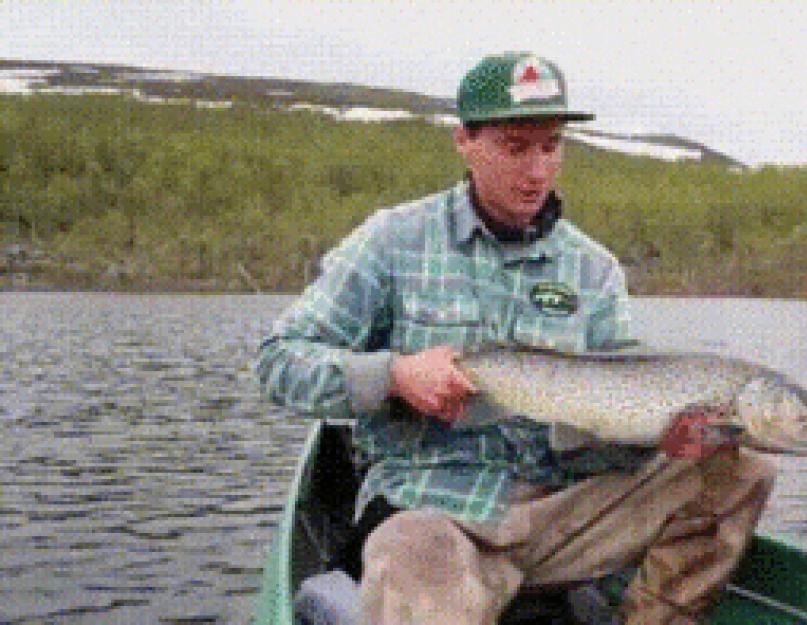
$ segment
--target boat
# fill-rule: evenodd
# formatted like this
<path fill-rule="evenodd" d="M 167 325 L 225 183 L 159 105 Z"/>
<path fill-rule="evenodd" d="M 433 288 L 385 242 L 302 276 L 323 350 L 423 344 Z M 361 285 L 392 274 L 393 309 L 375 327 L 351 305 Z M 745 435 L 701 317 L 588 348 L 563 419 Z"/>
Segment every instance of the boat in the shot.
<path fill-rule="evenodd" d="M 303 448 L 283 512 L 266 559 L 261 588 L 256 607 L 255 625 L 359 624 L 351 616 L 342 614 L 325 618 L 321 610 L 314 618 L 299 613 L 300 596 L 305 580 L 327 579 L 334 554 L 347 534 L 353 514 L 353 505 L 360 479 L 351 460 L 349 422 L 314 421 Z M 807 551 L 776 537 L 758 534 L 753 539 L 736 573 L 706 621 L 707 625 L 807 625 Z M 518 596 L 499 621 L 499 625 L 514 625 L 540 622 L 561 625 L 580 625 L 578 611 L 558 608 L 557 597 L 536 597 L 535 592 Z M 333 591 L 348 577 L 344 576 L 326 592 L 342 594 L 343 601 L 355 611 L 357 589 L 351 579 L 339 590 Z M 616 605 L 626 580 L 616 577 L 609 587 L 599 587 L 600 600 Z"/>

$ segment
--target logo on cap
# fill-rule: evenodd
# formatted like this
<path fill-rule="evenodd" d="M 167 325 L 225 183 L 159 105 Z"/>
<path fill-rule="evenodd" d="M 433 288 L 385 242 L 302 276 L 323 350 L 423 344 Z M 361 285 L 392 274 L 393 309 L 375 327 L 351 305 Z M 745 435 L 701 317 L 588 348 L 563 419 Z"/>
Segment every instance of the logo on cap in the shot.
<path fill-rule="evenodd" d="M 516 63 L 513 70 L 512 85 L 509 90 L 512 99 L 516 104 L 529 100 L 544 100 L 561 96 L 561 88 L 559 82 L 547 67 L 543 65 L 537 57 L 529 56 Z"/>

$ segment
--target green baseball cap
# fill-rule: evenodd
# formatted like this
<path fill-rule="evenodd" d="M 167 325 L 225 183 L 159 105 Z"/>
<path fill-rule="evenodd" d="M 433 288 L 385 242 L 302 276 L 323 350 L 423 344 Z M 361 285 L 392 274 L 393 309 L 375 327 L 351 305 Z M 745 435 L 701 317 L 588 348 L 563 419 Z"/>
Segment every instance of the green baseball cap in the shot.
<path fill-rule="evenodd" d="M 566 85 L 562 73 L 554 63 L 528 52 L 511 52 L 498 55 L 486 56 L 465 75 L 458 88 L 457 104 L 459 116 L 463 123 L 518 118 L 559 118 L 565 121 L 588 121 L 594 119 L 594 114 L 578 111 L 569 111 L 567 104 Z"/>

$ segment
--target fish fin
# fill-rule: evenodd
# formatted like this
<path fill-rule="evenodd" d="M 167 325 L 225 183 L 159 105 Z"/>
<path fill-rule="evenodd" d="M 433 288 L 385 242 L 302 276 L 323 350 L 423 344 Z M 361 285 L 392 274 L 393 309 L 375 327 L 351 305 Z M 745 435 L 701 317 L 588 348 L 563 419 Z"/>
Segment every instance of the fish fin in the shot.
<path fill-rule="evenodd" d="M 587 447 L 595 446 L 602 443 L 599 439 L 588 432 L 564 423 L 553 423 L 550 432 L 549 444 L 553 451 L 562 452 Z"/>
<path fill-rule="evenodd" d="M 512 419 L 512 412 L 508 411 L 505 407 L 495 401 L 490 393 L 480 389 L 478 392 L 468 396 L 466 400 L 464 414 L 463 418 L 455 421 L 453 427 L 456 429 L 461 429 L 469 427 L 475 427 Z"/>
<path fill-rule="evenodd" d="M 609 352 L 638 348 L 642 346 L 642 342 L 637 339 L 624 339 L 620 340 L 616 340 L 608 341 L 598 346 L 596 351 Z"/>

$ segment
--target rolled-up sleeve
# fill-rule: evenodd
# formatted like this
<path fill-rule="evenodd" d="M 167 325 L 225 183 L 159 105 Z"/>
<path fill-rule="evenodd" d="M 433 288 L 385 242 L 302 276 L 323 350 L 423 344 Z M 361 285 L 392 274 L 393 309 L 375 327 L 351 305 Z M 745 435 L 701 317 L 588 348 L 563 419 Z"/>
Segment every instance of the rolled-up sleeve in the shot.
<path fill-rule="evenodd" d="M 624 271 L 615 259 L 611 264 L 601 289 L 592 306 L 589 314 L 587 326 L 587 349 L 600 349 L 613 344 L 617 344 L 630 339 L 630 320 L 628 295 Z"/>
<path fill-rule="evenodd" d="M 260 345 L 258 373 L 264 395 L 272 401 L 303 415 L 323 417 L 352 417 L 378 408 L 387 395 L 392 353 L 386 349 L 391 321 L 390 302 L 390 235 L 384 210 L 369 219 L 322 260 L 322 274 L 275 322 L 269 335 Z"/>

